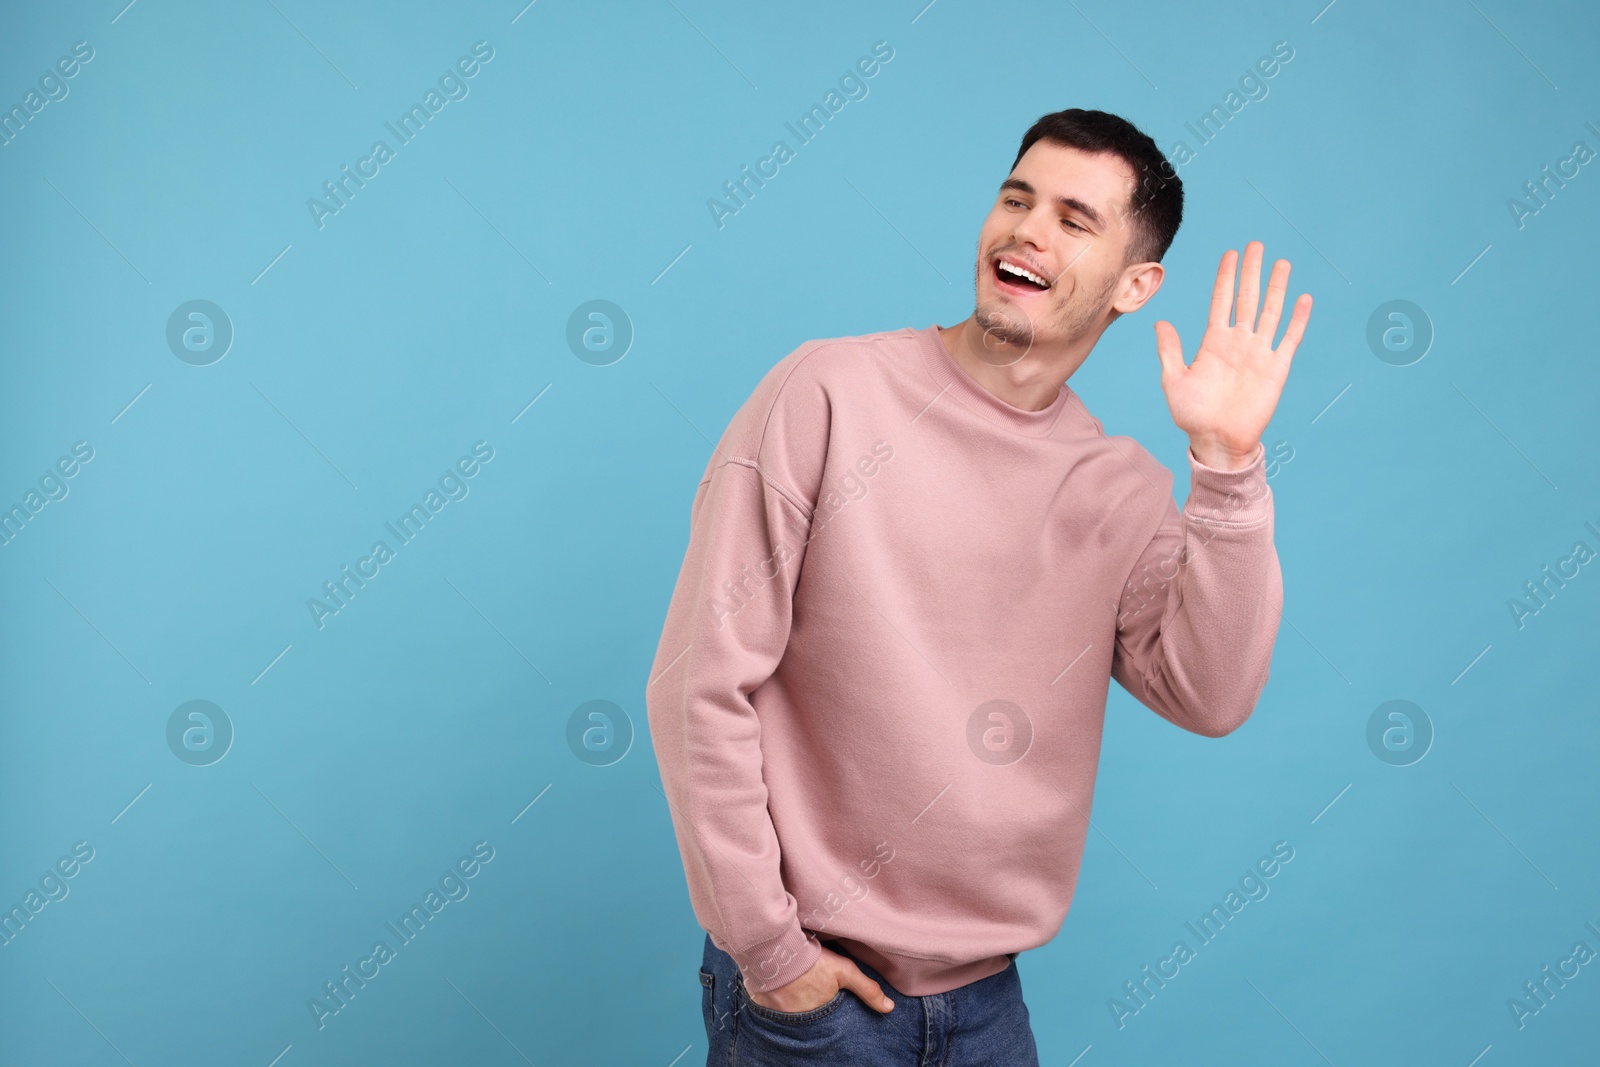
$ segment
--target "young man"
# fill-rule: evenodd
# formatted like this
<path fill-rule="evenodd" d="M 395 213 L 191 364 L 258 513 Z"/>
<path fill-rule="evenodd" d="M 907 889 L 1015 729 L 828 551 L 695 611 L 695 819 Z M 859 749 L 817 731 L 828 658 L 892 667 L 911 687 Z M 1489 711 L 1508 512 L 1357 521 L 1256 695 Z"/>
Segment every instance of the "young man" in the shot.
<path fill-rule="evenodd" d="M 1074 109 L 1043 116 L 1028 132 L 978 237 L 975 314 L 959 324 L 805 343 L 772 368 L 729 424 L 694 495 L 690 537 L 647 688 L 648 720 L 697 919 L 708 932 L 700 974 L 711 1064 L 1036 1064 L 1014 956 L 1051 940 L 1070 906 L 1088 825 L 1109 678 L 1181 729 L 1218 738 L 1245 722 L 1266 682 L 1283 596 L 1261 437 L 1275 408 L 1312 305 L 1303 294 L 1274 350 L 1290 265 L 1279 259 L 1260 300 L 1261 243 L 1247 244 L 1235 303 L 1236 252 L 1221 257 L 1206 333 L 1190 365 L 1169 322 L 1155 323 L 1162 387 L 1175 424 L 1188 435 L 1191 490 L 1181 514 L 1172 497 L 1173 474 L 1130 437 L 1108 435 L 1066 383 L 1113 320 L 1142 307 L 1162 285 L 1161 260 L 1182 220 L 1182 184 L 1150 138 L 1112 114 Z"/>

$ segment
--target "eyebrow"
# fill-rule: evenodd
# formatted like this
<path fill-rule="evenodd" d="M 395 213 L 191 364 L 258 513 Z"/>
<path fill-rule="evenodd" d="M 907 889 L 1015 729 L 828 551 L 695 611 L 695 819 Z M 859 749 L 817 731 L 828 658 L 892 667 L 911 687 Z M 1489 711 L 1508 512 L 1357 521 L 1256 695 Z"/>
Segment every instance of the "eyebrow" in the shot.
<path fill-rule="evenodd" d="M 1074 197 L 1057 196 L 1055 201 L 1060 206 L 1079 213 L 1086 217 L 1099 228 L 1104 228 L 1105 223 L 1099 213 L 1086 203 Z M 1000 187 L 1000 191 L 1015 190 L 1030 195 L 1036 195 L 1036 191 L 1030 183 L 1018 178 L 1007 178 Z"/>

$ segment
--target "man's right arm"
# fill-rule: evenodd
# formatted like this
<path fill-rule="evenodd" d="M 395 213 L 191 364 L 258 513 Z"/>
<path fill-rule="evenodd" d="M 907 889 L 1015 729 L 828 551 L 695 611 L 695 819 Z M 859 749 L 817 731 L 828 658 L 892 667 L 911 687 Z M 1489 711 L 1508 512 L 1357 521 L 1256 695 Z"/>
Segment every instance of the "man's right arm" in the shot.
<path fill-rule="evenodd" d="M 649 727 L 685 871 L 693 911 L 714 942 L 737 961 L 749 990 L 762 993 L 786 984 L 809 970 L 821 954 L 821 945 L 802 931 L 796 902 L 781 882 L 779 843 L 768 811 L 760 745 L 760 725 L 749 695 L 773 673 L 788 643 L 794 593 L 810 525 L 810 511 L 780 457 L 777 470 L 757 468 L 757 460 L 719 450 L 716 464 L 696 491 L 687 551 L 673 593 L 646 691 Z"/>

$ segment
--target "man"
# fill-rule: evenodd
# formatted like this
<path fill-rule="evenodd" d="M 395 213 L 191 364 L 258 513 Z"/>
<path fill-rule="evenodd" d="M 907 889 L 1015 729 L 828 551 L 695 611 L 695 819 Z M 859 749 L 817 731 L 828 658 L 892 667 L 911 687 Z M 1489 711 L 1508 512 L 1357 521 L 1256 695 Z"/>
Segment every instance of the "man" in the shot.
<path fill-rule="evenodd" d="M 1290 265 L 1278 260 L 1260 300 L 1261 243 L 1246 246 L 1235 305 L 1236 252 L 1221 257 L 1206 333 L 1189 366 L 1171 323 L 1155 323 L 1162 386 L 1174 422 L 1188 434 L 1191 490 L 1180 514 L 1170 472 L 1130 437 L 1108 435 L 1066 383 L 1113 320 L 1142 307 L 1163 283 L 1162 259 L 1182 219 L 1182 184 L 1150 138 L 1116 115 L 1074 109 L 1044 116 L 1028 132 L 978 237 L 975 313 L 962 323 L 806 343 L 775 365 L 729 424 L 695 493 L 690 537 L 647 688 L 648 719 L 696 916 L 708 933 L 700 975 L 711 1064 L 1032 1064 L 1038 1061 L 1014 957 L 1053 938 L 1070 906 L 1088 824 L 1109 678 L 1178 727 L 1215 738 L 1243 724 L 1265 684 L 1283 598 L 1262 436 L 1311 313 L 1302 294 L 1274 351 Z"/>

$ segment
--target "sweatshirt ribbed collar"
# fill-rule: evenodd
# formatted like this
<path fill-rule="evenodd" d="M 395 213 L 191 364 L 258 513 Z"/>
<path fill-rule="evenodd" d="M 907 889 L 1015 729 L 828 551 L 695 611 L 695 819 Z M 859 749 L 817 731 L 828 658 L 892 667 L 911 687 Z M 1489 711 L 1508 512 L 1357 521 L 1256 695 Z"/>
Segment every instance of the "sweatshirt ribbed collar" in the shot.
<path fill-rule="evenodd" d="M 918 329 L 908 328 L 917 341 L 929 372 L 939 387 L 946 387 L 964 402 L 995 423 L 1023 436 L 1041 437 L 1050 433 L 1068 405 L 1071 391 L 1064 381 L 1057 395 L 1049 406 L 1037 411 L 1028 411 L 1014 406 L 996 396 L 974 380 L 949 352 L 939 335 L 937 324 Z"/>

